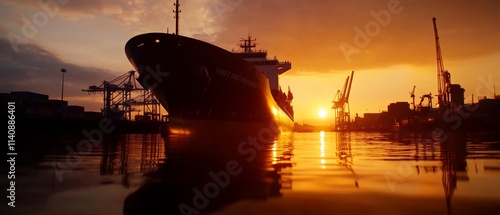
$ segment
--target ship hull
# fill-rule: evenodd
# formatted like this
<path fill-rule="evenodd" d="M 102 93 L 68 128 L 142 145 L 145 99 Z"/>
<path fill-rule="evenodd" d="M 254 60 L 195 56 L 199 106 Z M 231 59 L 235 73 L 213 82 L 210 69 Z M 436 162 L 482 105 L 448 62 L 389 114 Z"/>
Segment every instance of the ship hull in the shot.
<path fill-rule="evenodd" d="M 138 81 L 144 87 L 151 90 L 169 114 L 170 121 L 177 124 L 183 124 L 187 126 L 197 124 L 205 124 L 212 121 L 216 122 L 260 124 L 264 127 L 275 126 L 281 131 L 291 131 L 293 127 L 293 117 L 284 112 L 272 96 L 268 80 L 264 75 L 248 62 L 232 53 L 213 45 L 191 38 L 171 34 L 157 33 L 149 33 L 136 36 L 129 40 L 125 47 L 126 55 L 131 63 L 139 73 Z"/>

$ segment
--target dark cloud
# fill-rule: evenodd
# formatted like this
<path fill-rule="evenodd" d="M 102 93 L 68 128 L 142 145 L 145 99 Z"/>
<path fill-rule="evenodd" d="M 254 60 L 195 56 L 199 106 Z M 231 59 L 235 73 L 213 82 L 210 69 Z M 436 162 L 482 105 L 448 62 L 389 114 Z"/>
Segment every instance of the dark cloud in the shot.
<path fill-rule="evenodd" d="M 10 14 L 9 19 L 22 24 L 21 17 L 27 17 L 29 20 L 36 12 L 40 11 L 45 12 L 56 18 L 63 18 L 72 21 L 76 24 L 80 21 L 85 20 L 102 20 L 123 27 L 129 27 L 129 30 L 143 31 L 146 30 L 162 30 L 165 18 L 173 16 L 171 10 L 173 1 L 167 0 L 150 0 L 146 1 L 142 0 L 118 1 L 100 0 L 90 0 L 86 1 L 66 0 L 18 1 L 14 0 L 5 0 L 1 4 L 9 4 L 15 9 L 12 11 L 4 11 Z"/>
<path fill-rule="evenodd" d="M 31 44 L 18 44 L 18 51 L 13 50 L 11 42 L 7 39 L 2 37 L 0 40 L 0 79 L 4 80 L 0 87 L 0 92 L 23 91 L 31 91 L 49 95 L 52 98 L 60 98 L 62 77 L 61 68 L 68 70 L 65 76 L 65 96 L 72 97 L 86 96 L 87 94 L 80 90 L 85 89 L 90 85 L 100 85 L 103 80 L 110 80 L 118 76 L 111 71 L 97 68 L 91 68 L 67 63 L 63 61 L 55 54 L 39 46 Z"/>
<path fill-rule="evenodd" d="M 64 0 L 60 1 L 56 0 L 28 1 L 4 0 L 4 3 L 9 3 L 16 6 L 18 8 L 32 9 L 36 9 L 43 10 L 45 4 L 49 10 L 57 10 L 58 12 L 67 13 L 94 15 L 95 13 L 99 13 L 105 10 L 108 6 L 115 5 L 127 5 L 128 3 L 126 1 L 112 2 L 105 0 L 92 0 L 86 1 Z M 133 1 L 130 1 L 131 6 Z"/>

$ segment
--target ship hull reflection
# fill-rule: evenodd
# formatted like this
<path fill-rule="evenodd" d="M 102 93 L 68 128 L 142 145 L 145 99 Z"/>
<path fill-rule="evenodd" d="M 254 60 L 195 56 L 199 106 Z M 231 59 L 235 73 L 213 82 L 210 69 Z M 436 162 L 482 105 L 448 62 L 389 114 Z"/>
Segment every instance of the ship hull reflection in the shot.
<path fill-rule="evenodd" d="M 165 143 L 165 162 L 154 172 L 147 175 L 146 183 L 124 200 L 124 214 L 195 214 L 216 210 L 241 200 L 265 200 L 269 198 L 281 196 L 282 182 L 281 170 L 290 166 L 276 160 L 290 161 L 290 152 L 286 153 L 287 158 L 279 157 L 276 153 L 276 144 L 282 134 L 269 136 L 267 132 L 262 132 L 265 128 L 243 128 L 234 127 L 229 130 L 215 129 L 208 127 L 202 130 L 197 130 L 192 127 L 187 128 L 174 125 L 167 125 L 162 127 L 162 133 Z"/>

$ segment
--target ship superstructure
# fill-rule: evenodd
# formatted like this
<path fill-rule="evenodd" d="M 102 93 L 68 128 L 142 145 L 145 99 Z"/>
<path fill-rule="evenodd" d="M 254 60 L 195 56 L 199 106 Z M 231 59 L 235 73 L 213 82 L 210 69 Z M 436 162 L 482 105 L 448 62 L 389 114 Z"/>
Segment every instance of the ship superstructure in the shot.
<path fill-rule="evenodd" d="M 256 38 L 252 38 L 249 34 L 246 39 L 241 38 L 239 46 L 241 51 L 239 52 L 233 52 L 238 56 L 244 59 L 255 67 L 260 71 L 267 77 L 269 81 L 269 85 L 273 96 L 280 107 L 293 119 L 293 108 L 291 104 L 293 99 L 293 95 L 289 86 L 287 94 L 283 92 L 279 83 L 279 76 L 287 71 L 291 69 L 291 62 L 287 61 L 279 61 L 275 56 L 272 60 L 268 58 L 268 54 L 266 50 L 256 50 L 257 43 L 256 42 Z"/>

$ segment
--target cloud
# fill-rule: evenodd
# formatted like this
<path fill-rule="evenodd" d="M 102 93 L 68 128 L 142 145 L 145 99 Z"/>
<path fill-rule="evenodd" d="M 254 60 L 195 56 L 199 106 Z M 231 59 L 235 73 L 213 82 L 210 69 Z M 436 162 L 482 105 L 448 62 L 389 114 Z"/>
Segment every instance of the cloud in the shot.
<path fill-rule="evenodd" d="M 237 6 L 223 12 L 222 17 L 216 21 L 222 30 L 218 35 L 216 43 L 226 48 L 235 47 L 238 39 L 251 33 L 257 38 L 261 46 L 282 59 L 291 60 L 294 64 L 294 71 L 321 71 L 381 68 L 393 65 L 403 65 L 422 66 L 435 64 L 435 55 L 434 36 L 432 26 L 432 17 L 437 16 L 444 60 L 457 61 L 496 53 L 500 51 L 500 28 L 497 27 L 500 20 L 500 2 L 492 0 L 482 1 L 437 1 L 423 0 L 415 1 L 399 0 L 349 1 L 332 0 L 314 1 L 289 0 L 257 1 L 244 0 Z M 399 13 L 392 13 L 387 23 L 378 22 L 374 15 L 388 10 L 390 3 L 400 3 L 397 7 L 402 9 Z M 356 28 L 367 35 L 366 26 L 377 22 L 378 28 L 371 26 L 372 36 L 368 36 L 366 46 L 361 47 L 355 45 L 357 34 Z M 350 55 L 350 62 L 340 48 L 342 42 L 355 47 L 357 52 Z"/>
<path fill-rule="evenodd" d="M 324 0 L 313 1 L 297 0 L 195 0 L 191 1 L 181 1 L 180 34 L 210 42 L 229 50 L 236 48 L 240 38 L 250 33 L 258 39 L 259 47 L 269 51 L 270 57 L 277 56 L 282 60 L 290 60 L 294 68 L 290 73 L 299 73 L 345 71 L 388 67 L 392 65 L 407 65 L 423 67 L 435 64 L 435 49 L 431 18 L 437 16 L 442 48 L 445 61 L 457 61 L 494 54 L 500 52 L 500 30 L 497 26 L 500 19 L 500 2 L 495 0 L 476 1 L 458 0 L 433 1 L 429 0 L 382 0 L 360 1 Z M 96 29 L 101 33 L 87 35 L 83 32 L 73 38 L 92 38 L 104 35 L 108 38 L 110 34 L 121 33 L 117 38 L 127 38 L 144 32 L 174 30 L 173 0 L 140 0 L 118 1 L 97 0 L 81 1 L 70 0 L 67 4 L 61 5 L 58 15 L 53 19 L 64 20 L 64 25 L 72 25 L 68 29 L 73 29 L 80 24 L 82 29 Z M 36 11 L 42 9 L 36 1 L 27 1 L 5 0 L 1 4 L 9 4 L 28 18 Z M 372 22 L 378 22 L 380 29 L 371 28 L 375 35 L 368 37 L 367 45 L 362 47 L 356 46 L 357 29 L 366 34 L 366 27 Z M 398 3 L 402 11 L 391 15 L 387 24 L 382 24 L 373 16 L 387 10 L 390 3 Z M 355 48 L 355 53 L 348 54 L 339 47 L 343 44 L 347 44 Z M 58 0 L 41 0 L 45 2 L 53 2 Z M 18 32 L 19 24 L 13 31 Z M 53 24 L 62 24 L 56 20 Z M 58 53 L 64 53 L 59 49 Z"/>
<path fill-rule="evenodd" d="M 64 4 L 57 4 L 58 0 L 42 0 L 40 1 L 51 6 L 45 7 L 40 5 L 39 1 L 27 1 L 5 0 L 0 5 L 3 5 L 10 10 L 4 10 L 5 21 L 24 25 L 23 18 L 30 20 L 35 13 L 42 11 L 46 8 L 53 11 L 52 19 L 58 19 L 73 23 L 75 25 L 91 21 L 98 21 L 99 24 L 106 23 L 114 28 L 126 29 L 130 32 L 135 34 L 154 31 L 164 31 L 174 32 L 175 28 L 174 9 L 173 0 L 139 0 L 119 1 L 97 0 L 81 1 L 69 0 Z M 213 41 L 219 29 L 215 29 L 216 23 L 214 17 L 218 15 L 212 12 L 214 7 L 225 0 L 198 0 L 196 1 L 181 1 L 181 10 L 179 23 L 181 34 L 209 41 Z M 239 0 L 232 0 L 228 2 L 236 2 Z"/>
<path fill-rule="evenodd" d="M 56 17 L 73 21 L 74 22 L 85 20 L 100 19 L 105 18 L 116 21 L 125 25 L 134 25 L 139 26 L 142 24 L 148 23 L 151 19 L 150 14 L 157 15 L 159 11 L 162 7 L 159 6 L 168 2 L 168 0 L 158 0 L 146 1 L 140 0 L 118 1 L 96 0 L 83 1 L 71 0 L 50 0 L 24 1 L 6 0 L 1 3 L 9 6 L 16 12 L 5 11 L 11 13 L 10 20 L 19 22 L 20 17 L 24 16 L 30 18 L 37 12 L 44 12 L 54 18 Z M 168 8 L 164 7 L 165 12 Z"/>
<path fill-rule="evenodd" d="M 61 91 L 61 83 L 62 79 L 61 68 L 68 70 L 65 76 L 65 96 L 72 97 L 85 96 L 88 95 L 80 90 L 85 89 L 90 85 L 100 85 L 103 80 L 110 80 L 117 76 L 113 71 L 96 68 L 93 68 L 67 63 L 63 61 L 55 54 L 39 46 L 31 44 L 22 44 L 18 45 L 19 50 L 16 53 L 11 46 L 11 42 L 7 39 L 2 37 L 0 40 L 0 63 L 1 67 L 0 74 L 0 79 L 5 80 L 0 87 L 0 92 L 23 91 L 31 91 L 49 95 L 52 98 L 59 98 Z"/>

